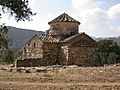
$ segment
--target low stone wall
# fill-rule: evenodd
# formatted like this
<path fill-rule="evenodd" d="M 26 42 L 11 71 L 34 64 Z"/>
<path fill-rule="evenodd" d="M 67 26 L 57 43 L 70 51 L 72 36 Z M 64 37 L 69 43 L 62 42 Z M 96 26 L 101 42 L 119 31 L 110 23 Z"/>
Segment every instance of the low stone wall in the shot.
<path fill-rule="evenodd" d="M 15 65 L 17 67 L 35 67 L 42 66 L 46 66 L 46 64 L 47 63 L 43 62 L 43 58 L 38 58 L 40 59 L 28 59 L 20 60 L 16 60 Z"/>

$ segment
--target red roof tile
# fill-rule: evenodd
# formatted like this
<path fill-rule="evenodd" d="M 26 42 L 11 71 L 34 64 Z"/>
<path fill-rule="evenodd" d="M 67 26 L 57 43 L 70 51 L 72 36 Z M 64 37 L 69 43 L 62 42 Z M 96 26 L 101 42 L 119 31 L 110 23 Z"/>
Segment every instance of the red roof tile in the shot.
<path fill-rule="evenodd" d="M 56 18 L 49 22 L 47 23 L 49 24 L 59 22 L 75 22 L 79 24 L 80 24 L 80 22 L 74 19 L 67 14 L 65 13 L 62 14 Z"/>
<path fill-rule="evenodd" d="M 42 35 L 39 36 L 43 42 L 48 43 L 55 43 L 59 42 L 59 39 L 53 38 L 52 36 L 48 35 L 43 35 L 41 36 Z"/>

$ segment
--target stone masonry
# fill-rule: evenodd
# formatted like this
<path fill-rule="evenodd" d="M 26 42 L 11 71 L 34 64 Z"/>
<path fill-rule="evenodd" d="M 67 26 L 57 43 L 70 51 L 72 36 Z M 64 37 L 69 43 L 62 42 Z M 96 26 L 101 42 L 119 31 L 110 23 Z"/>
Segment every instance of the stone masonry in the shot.
<path fill-rule="evenodd" d="M 72 65 L 85 66 L 89 66 L 93 64 L 95 55 L 96 41 L 94 40 L 89 36 L 83 32 L 84 33 L 80 33 L 78 32 L 79 28 L 80 22 L 79 22 L 68 15 L 69 14 L 64 13 L 62 14 L 53 20 L 47 23 L 50 25 L 50 29 L 46 31 L 46 34 L 41 36 L 40 35 L 36 35 L 31 38 L 27 43 L 25 47 L 20 50 L 20 53 L 17 58 L 15 63 L 16 65 L 16 67 L 35 66 L 40 66 L 57 65 L 55 64 L 62 65 Z"/>

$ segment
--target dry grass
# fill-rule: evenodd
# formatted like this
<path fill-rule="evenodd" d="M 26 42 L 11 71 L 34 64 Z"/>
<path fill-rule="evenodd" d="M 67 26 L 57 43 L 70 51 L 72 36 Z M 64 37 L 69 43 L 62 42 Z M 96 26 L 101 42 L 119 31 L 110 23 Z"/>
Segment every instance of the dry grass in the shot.
<path fill-rule="evenodd" d="M 0 70 L 0 90 L 120 90 L 120 66 L 115 67 L 113 66 L 108 66 L 106 67 L 87 67 L 69 68 L 60 68 L 52 69 L 46 70 L 48 69 L 42 70 L 35 70 L 38 72 L 32 72 L 32 69 L 30 73 L 22 72 L 16 72 L 8 70 Z"/>

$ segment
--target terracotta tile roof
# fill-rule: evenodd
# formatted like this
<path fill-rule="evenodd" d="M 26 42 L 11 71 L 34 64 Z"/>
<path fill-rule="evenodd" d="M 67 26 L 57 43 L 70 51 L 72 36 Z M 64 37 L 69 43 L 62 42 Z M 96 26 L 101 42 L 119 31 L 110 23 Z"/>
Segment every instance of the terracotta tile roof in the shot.
<path fill-rule="evenodd" d="M 38 37 L 39 37 L 42 42 L 45 43 L 56 43 L 60 42 L 59 39 L 53 38 L 52 36 L 48 35 L 41 35 L 37 34 L 33 36 L 27 43 L 28 45 L 32 40 L 33 38 Z"/>
<path fill-rule="evenodd" d="M 67 14 L 65 13 L 62 14 L 51 21 L 47 23 L 49 24 L 59 22 L 75 22 L 79 24 L 80 24 L 80 22 L 74 19 Z"/>
<path fill-rule="evenodd" d="M 43 42 L 48 43 L 55 43 L 59 42 L 59 39 L 53 38 L 52 36 L 48 35 L 39 35 L 40 38 Z"/>
<path fill-rule="evenodd" d="M 68 38 L 65 39 L 61 42 L 68 43 L 71 45 L 85 46 L 94 45 L 96 45 L 96 41 L 86 34 L 84 33 L 79 33 L 81 34 L 77 34 Z"/>

